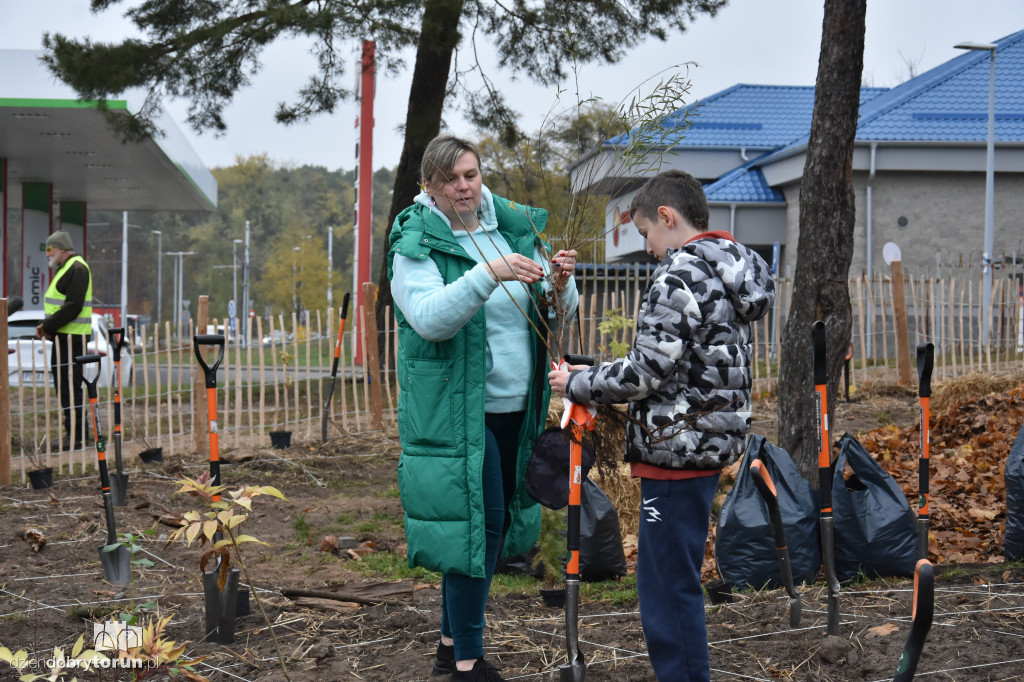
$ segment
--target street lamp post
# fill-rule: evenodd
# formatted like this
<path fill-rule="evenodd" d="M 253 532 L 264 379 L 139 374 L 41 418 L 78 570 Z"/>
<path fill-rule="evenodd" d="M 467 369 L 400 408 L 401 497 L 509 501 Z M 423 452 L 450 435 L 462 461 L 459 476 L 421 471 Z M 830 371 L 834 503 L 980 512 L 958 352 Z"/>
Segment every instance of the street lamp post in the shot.
<path fill-rule="evenodd" d="M 159 229 L 150 231 L 158 237 L 158 273 L 156 319 L 157 328 L 161 322 L 162 304 L 162 233 Z"/>
<path fill-rule="evenodd" d="M 181 310 L 183 306 L 183 257 L 189 255 L 193 255 L 197 252 L 189 251 L 180 251 L 178 252 L 168 252 L 167 255 L 172 256 L 177 256 L 178 260 L 176 266 L 175 306 L 173 319 L 178 336 L 181 337 L 181 326 L 184 321 L 182 317 Z"/>
<path fill-rule="evenodd" d="M 245 231 L 244 244 L 245 242 L 243 269 L 243 291 L 242 314 L 243 325 L 242 326 L 242 333 L 243 345 L 247 342 L 249 331 L 249 311 L 250 307 L 249 294 L 249 274 L 250 252 L 249 248 L 250 228 L 250 222 L 246 219 L 245 226 Z"/>
<path fill-rule="evenodd" d="M 981 317 L 981 342 L 988 343 L 990 330 L 989 309 L 992 291 L 992 262 L 994 246 L 994 187 L 995 91 L 995 63 L 997 45 L 990 43 L 981 43 L 966 42 L 957 44 L 954 48 L 989 52 L 989 88 L 986 169 L 984 248 L 982 256 L 983 270 L 983 291 Z"/>

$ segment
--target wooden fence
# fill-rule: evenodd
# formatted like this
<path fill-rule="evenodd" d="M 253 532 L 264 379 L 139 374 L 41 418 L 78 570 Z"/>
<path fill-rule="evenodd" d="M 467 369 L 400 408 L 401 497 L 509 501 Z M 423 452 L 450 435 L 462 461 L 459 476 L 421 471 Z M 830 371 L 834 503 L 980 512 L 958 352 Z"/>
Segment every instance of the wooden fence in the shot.
<path fill-rule="evenodd" d="M 338 310 L 310 311 L 307 325 L 300 325 L 297 316 L 255 319 L 243 344 L 233 338 L 227 345 L 217 390 L 218 433 L 221 449 L 269 446 L 269 431 L 291 431 L 296 440 L 320 439 L 320 423 L 339 325 Z M 997 278 L 989 308 L 992 332 L 987 344 L 980 339 L 981 279 L 971 277 L 903 278 L 908 348 L 927 341 L 935 344 L 934 382 L 970 373 L 1024 370 L 1024 297 L 1017 279 Z M 157 328 L 142 328 L 138 338 L 132 338 L 134 369 L 129 384 L 123 387 L 122 412 L 125 457 L 131 462 L 142 449 L 159 446 L 169 453 L 206 452 L 208 434 L 203 377 L 186 330 L 198 328 L 191 319 L 182 330 L 173 330 L 168 322 Z M 349 313 L 330 418 L 329 434 L 379 430 L 395 419 L 398 387 L 392 359 L 398 338 L 390 309 L 379 331 L 373 315 L 374 285 L 368 284 Z M 900 315 L 899 285 L 889 276 L 850 280 L 853 323 L 851 382 L 896 381 L 900 371 L 895 322 Z M 13 450 L 9 466 L 24 479 L 26 470 L 46 465 L 67 474 L 84 470 L 96 460 L 94 448 L 47 454 L 62 432 L 58 400 L 51 387 L 10 386 L 9 413 Z M 598 326 L 615 313 L 635 319 L 646 282 L 643 270 L 632 273 L 615 272 L 613 277 L 580 277 L 581 300 L 579 322 L 571 331 L 567 349 L 580 349 L 603 361 L 611 359 L 612 340 L 630 344 L 635 330 L 631 324 L 606 334 Z M 753 327 L 754 396 L 776 389 L 779 341 L 794 293 L 790 279 L 781 279 L 773 312 Z M 108 460 L 113 456 L 113 387 L 101 388 L 99 411 L 108 439 Z M 282 344 L 263 347 L 262 338 L 272 339 L 281 331 Z M 351 363 L 359 345 L 366 370 Z M 381 339 L 384 352 L 378 363 L 375 339 Z"/>

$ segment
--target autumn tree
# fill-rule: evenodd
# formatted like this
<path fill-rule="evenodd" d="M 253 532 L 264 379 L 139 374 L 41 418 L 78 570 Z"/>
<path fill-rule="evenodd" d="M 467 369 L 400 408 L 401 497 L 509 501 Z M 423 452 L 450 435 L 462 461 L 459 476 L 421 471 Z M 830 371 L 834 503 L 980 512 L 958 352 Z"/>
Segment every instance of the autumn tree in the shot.
<path fill-rule="evenodd" d="M 463 109 L 474 124 L 493 131 L 507 144 L 519 139 L 514 111 L 475 60 L 478 46 L 499 56 L 499 67 L 546 85 L 563 82 L 574 65 L 617 62 L 636 44 L 651 37 L 664 40 L 671 31 L 684 31 L 697 14 L 715 15 L 727 0 L 608 0 L 521 2 L 446 0 L 151 0 L 133 5 L 124 12 L 145 36 L 109 45 L 57 34 L 44 36 L 45 58 L 53 72 L 86 99 L 103 101 L 134 86 L 148 88 L 147 104 L 136 116 L 112 116 L 129 134 L 144 135 L 154 132 L 153 116 L 162 96 L 189 100 L 188 124 L 196 130 L 225 130 L 224 108 L 260 68 L 263 50 L 279 39 L 310 38 L 318 66 L 290 103 L 279 103 L 275 116 L 281 123 L 294 123 L 322 113 L 330 113 L 354 94 L 347 88 L 345 46 L 366 38 L 377 41 L 378 66 L 385 74 L 404 68 L 403 49 L 416 47 L 401 157 L 396 174 L 387 226 L 417 193 L 419 166 L 426 144 L 439 132 L 445 107 Z M 392 301 L 388 282 L 382 273 L 378 315 Z M 122 4 L 121 0 L 91 0 L 92 11 L 103 12 Z M 468 85 L 470 73 L 483 85 L 475 90 Z M 455 69 L 452 57 L 466 54 Z M 384 244 L 377 251 L 383 260 L 387 251 Z"/>
<path fill-rule="evenodd" d="M 866 0 L 836 0 L 825 3 L 821 45 L 812 122 L 800 192 L 799 236 L 791 307 L 782 342 L 778 395 L 779 445 L 790 453 L 806 477 L 816 485 L 817 452 L 818 448 L 813 387 L 811 326 L 818 319 L 825 321 L 827 346 L 828 404 L 832 405 L 850 338 L 852 320 L 848 278 L 853 249 L 855 213 L 852 162 L 858 115 L 864 45 Z"/>

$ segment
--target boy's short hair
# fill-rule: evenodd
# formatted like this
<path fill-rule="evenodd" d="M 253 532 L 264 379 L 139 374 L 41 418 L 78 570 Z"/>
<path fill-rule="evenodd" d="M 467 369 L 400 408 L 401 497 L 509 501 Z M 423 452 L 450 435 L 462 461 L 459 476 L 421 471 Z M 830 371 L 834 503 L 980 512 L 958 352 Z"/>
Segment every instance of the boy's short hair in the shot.
<path fill-rule="evenodd" d="M 650 180 L 637 192 L 630 205 L 630 215 L 642 215 L 648 219 L 653 219 L 656 215 L 659 206 L 668 206 L 676 210 L 695 228 L 700 231 L 707 231 L 709 223 L 709 211 L 705 194 L 699 181 L 690 174 L 680 170 L 670 170 L 659 174 Z"/>

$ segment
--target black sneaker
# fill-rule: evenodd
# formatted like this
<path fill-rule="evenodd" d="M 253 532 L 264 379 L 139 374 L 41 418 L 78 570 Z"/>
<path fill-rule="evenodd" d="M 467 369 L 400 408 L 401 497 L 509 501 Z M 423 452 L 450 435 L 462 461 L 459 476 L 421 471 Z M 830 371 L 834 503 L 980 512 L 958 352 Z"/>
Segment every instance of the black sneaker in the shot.
<path fill-rule="evenodd" d="M 482 658 L 476 660 L 473 668 L 469 671 L 463 671 L 453 670 L 450 678 L 450 682 L 504 682 L 505 678 L 503 678 L 495 667 L 489 662 Z"/>
<path fill-rule="evenodd" d="M 453 645 L 445 645 L 439 641 L 432 669 L 432 675 L 450 675 L 455 669 L 455 654 Z"/>

